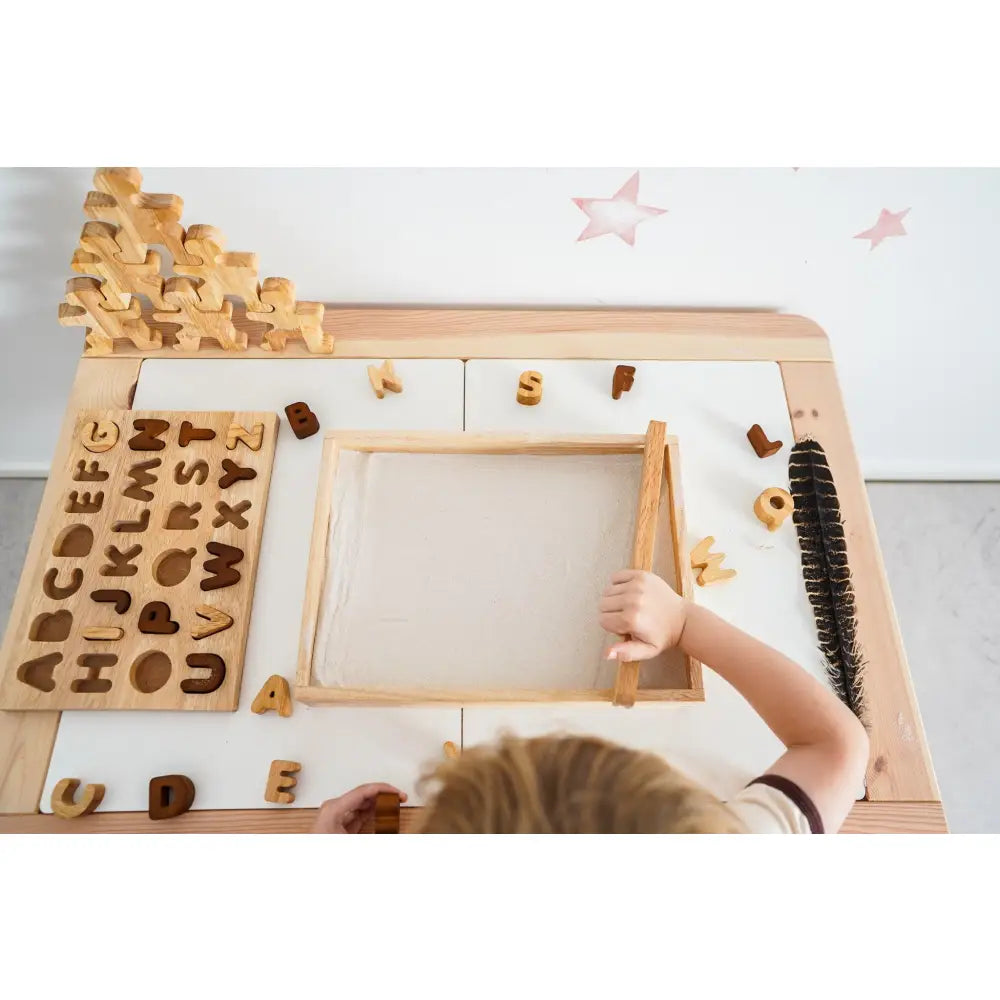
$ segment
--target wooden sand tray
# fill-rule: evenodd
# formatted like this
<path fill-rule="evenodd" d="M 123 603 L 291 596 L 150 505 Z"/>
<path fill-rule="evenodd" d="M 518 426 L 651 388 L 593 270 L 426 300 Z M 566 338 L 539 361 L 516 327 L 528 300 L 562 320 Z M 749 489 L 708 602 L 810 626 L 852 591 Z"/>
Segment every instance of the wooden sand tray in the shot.
<path fill-rule="evenodd" d="M 43 554 L 26 583 L 29 599 L 16 606 L 0 667 L 0 708 L 24 710 L 73 709 L 168 709 L 234 711 L 237 707 L 259 546 L 275 445 L 275 413 L 183 413 L 96 409 L 77 412 L 66 463 L 54 469 L 48 483 L 60 490 L 59 508 L 43 528 Z"/>
<path fill-rule="evenodd" d="M 84 207 L 86 218 L 59 322 L 84 329 L 84 357 L 79 364 L 0 657 L 0 832 L 190 831 L 195 832 L 295 832 L 310 828 L 316 810 L 290 807 L 197 811 L 158 821 L 143 813 L 97 811 L 72 821 L 37 814 L 63 707 L 235 708 L 276 431 L 273 413 L 131 413 L 131 404 L 143 358 L 467 359 L 529 358 L 540 373 L 548 359 L 630 360 L 632 372 L 615 382 L 615 392 L 629 391 L 635 365 L 644 361 L 777 362 L 795 441 L 811 437 L 823 446 L 839 496 L 849 568 L 854 582 L 858 641 L 869 664 L 864 680 L 871 748 L 865 799 L 857 804 L 843 830 L 850 832 L 944 832 L 946 824 L 827 339 L 815 323 L 801 317 L 760 312 L 348 308 L 298 300 L 288 278 L 259 278 L 255 254 L 226 251 L 222 234 L 210 225 L 182 226 L 182 201 L 174 194 L 145 194 L 135 168 L 100 169 Z M 247 528 L 211 525 L 221 493 L 193 514 L 198 528 L 165 528 L 173 504 L 198 502 L 197 485 L 171 481 L 179 454 L 177 418 L 217 431 L 213 442 L 195 440 L 182 449 L 209 462 L 215 482 L 224 457 L 257 471 L 257 478 L 227 487 L 231 509 L 248 499 Z M 668 523 L 676 554 L 682 550 L 676 453 L 635 437 L 630 447 L 648 452 L 639 504 L 651 504 L 650 483 L 667 481 L 658 507 L 675 513 Z M 210 538 L 244 550 L 239 583 L 205 594 L 199 588 Z M 213 676 L 185 661 L 204 645 L 226 662 L 226 679 L 214 693 L 183 692 L 179 683 Z M 152 582 L 156 558 L 167 548 L 197 549 L 188 578 L 174 585 Z M 122 497 L 130 467 L 160 456 L 152 501 Z M 169 421 L 162 452 L 132 452 L 126 443 L 137 435 L 136 418 Z M 120 422 L 119 441 L 105 452 L 82 448 L 81 422 Z M 224 448 L 231 422 L 264 424 L 261 451 Z M 234 618 L 233 626 L 198 640 L 191 629 L 214 623 L 195 612 L 204 603 Z M 618 674 L 613 695 L 622 705 L 645 696 L 629 666 Z M 149 624 L 179 624 L 176 632 L 139 633 L 142 608 L 158 600 L 169 606 L 169 617 L 147 610 Z M 140 652 L 165 651 L 172 670 L 162 686 L 146 693 L 164 673 L 161 665 L 135 666 Z M 113 604 L 89 598 L 98 589 L 129 590 L 131 607 L 120 617 Z M 36 686 L 16 679 L 20 667 L 58 651 L 49 692 L 45 665 L 25 670 Z M 76 663 L 91 647 L 118 658 L 111 670 Z M 81 459 L 111 473 L 108 481 L 73 480 Z M 111 531 L 117 521 L 139 521 L 146 506 L 150 523 L 136 535 Z M 651 539 L 640 530 L 635 538 L 634 565 L 647 566 Z M 83 556 L 85 533 L 63 534 L 76 522 L 94 526 L 90 552 Z M 308 654 L 296 678 L 308 697 L 312 686 Z M 131 540 L 148 536 L 156 542 L 125 559 Z M 132 576 L 104 577 L 101 567 L 137 567 Z M 691 665 L 689 698 L 701 686 L 696 664 Z M 402 809 L 400 828 L 409 828 L 417 811 Z M 175 269 L 168 274 L 157 246 L 167 251 Z M 681 566 L 676 578 L 690 586 L 690 566 Z M 316 580 L 309 578 L 309 601 L 319 600 Z M 86 439 L 99 447 L 103 437 L 96 427 Z M 104 490 L 101 509 L 83 510 Z M 75 568 L 84 572 L 78 591 L 72 588 Z M 108 692 L 92 690 L 105 678 L 113 680 Z M 773 444 L 758 434 L 754 450 Z"/>
<path fill-rule="evenodd" d="M 643 466 L 637 502 L 633 567 L 652 571 L 657 531 L 670 540 L 671 565 L 660 570 L 684 596 L 691 597 L 691 572 L 681 543 L 684 533 L 677 439 L 665 436 L 665 423 L 652 421 L 646 436 L 576 436 L 546 437 L 538 435 L 330 433 L 325 439 L 303 616 L 296 693 L 298 700 L 313 704 L 411 704 L 550 701 L 607 701 L 628 707 L 638 701 L 696 701 L 704 699 L 700 663 L 684 656 L 684 686 L 674 688 L 639 690 L 639 664 L 621 664 L 613 689 L 569 689 L 547 690 L 542 688 L 488 689 L 461 686 L 396 688 L 387 686 L 358 688 L 323 685 L 315 679 L 314 655 L 327 566 L 341 558 L 341 553 L 328 551 L 333 492 L 339 457 L 346 452 L 369 454 L 531 455 L 547 457 L 597 455 L 643 455 Z M 511 550 L 517 550 L 516 531 L 511 539 Z M 456 482 L 448 489 L 460 489 Z"/>

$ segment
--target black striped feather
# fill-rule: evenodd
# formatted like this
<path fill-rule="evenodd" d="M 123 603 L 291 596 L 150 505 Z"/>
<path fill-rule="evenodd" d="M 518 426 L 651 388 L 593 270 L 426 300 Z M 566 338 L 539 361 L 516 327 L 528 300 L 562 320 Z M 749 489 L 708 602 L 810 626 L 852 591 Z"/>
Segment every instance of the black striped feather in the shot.
<path fill-rule="evenodd" d="M 820 647 L 826 659 L 828 675 L 834 689 L 843 702 L 863 721 L 865 717 L 863 686 L 864 663 L 858 641 L 855 603 L 838 495 L 823 448 L 815 441 L 807 439 L 797 442 L 791 449 L 789 460 L 790 487 L 794 502 L 793 518 L 799 539 L 804 584 L 815 616 Z"/>

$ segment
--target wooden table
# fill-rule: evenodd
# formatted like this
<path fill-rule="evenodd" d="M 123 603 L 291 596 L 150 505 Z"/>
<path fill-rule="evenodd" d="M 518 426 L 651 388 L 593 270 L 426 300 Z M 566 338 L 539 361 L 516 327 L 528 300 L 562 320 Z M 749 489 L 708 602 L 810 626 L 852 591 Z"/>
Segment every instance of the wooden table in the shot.
<path fill-rule="evenodd" d="M 309 357 L 317 363 L 332 358 L 548 358 L 664 360 L 753 360 L 779 363 L 795 438 L 810 434 L 824 446 L 839 493 L 856 598 L 859 639 L 867 659 L 866 689 L 870 712 L 871 755 L 867 775 L 867 796 L 851 813 L 843 832 L 947 832 L 946 823 L 901 640 L 864 485 L 851 437 L 827 337 L 815 323 L 801 317 L 759 312 L 722 313 L 637 310 L 493 310 L 344 308 L 328 305 L 323 328 L 336 336 L 333 356 L 310 355 L 301 344 L 290 343 L 281 355 L 262 350 L 255 326 L 238 317 L 250 333 L 246 358 Z M 0 712 L 0 832 L 302 832 L 310 827 L 315 809 L 194 811 L 176 819 L 153 823 L 142 813 L 96 813 L 72 824 L 37 811 L 59 723 L 59 712 Z M 143 357 L 234 357 L 220 350 L 204 350 L 189 356 L 168 348 L 149 354 L 130 347 L 105 358 L 80 359 L 52 465 L 64 463 L 70 446 L 74 412 L 85 407 L 130 407 Z M 26 573 L 41 556 L 42 530 L 60 497 L 51 482 L 46 486 L 26 560 Z M 15 618 L 26 595 L 19 591 L 11 617 Z M 404 828 L 412 816 L 404 810 Z"/>

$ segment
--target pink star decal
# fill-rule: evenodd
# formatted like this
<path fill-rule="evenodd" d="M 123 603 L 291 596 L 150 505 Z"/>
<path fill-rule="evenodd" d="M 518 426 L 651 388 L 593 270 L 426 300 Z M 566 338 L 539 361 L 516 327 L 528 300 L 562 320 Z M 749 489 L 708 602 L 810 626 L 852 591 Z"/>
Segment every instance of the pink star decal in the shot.
<path fill-rule="evenodd" d="M 880 213 L 879 218 L 873 227 L 856 235 L 854 239 L 870 239 L 870 251 L 878 246 L 885 238 L 896 236 L 903 236 L 907 234 L 901 222 L 910 209 L 908 208 L 900 212 L 894 213 L 884 209 Z"/>
<path fill-rule="evenodd" d="M 635 228 L 645 220 L 666 213 L 665 209 L 637 204 L 639 176 L 638 170 L 611 198 L 573 198 L 572 201 L 590 218 L 588 224 L 578 237 L 577 242 L 608 234 L 617 235 L 630 246 L 635 246 Z"/>

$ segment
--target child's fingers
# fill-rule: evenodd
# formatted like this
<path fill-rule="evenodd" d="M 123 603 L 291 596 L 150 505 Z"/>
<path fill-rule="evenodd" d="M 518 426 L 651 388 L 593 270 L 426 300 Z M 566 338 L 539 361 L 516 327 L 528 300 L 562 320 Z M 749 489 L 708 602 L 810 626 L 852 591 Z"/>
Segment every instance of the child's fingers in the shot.
<path fill-rule="evenodd" d="M 599 602 L 599 611 L 603 613 L 615 612 L 619 612 L 623 611 L 626 599 L 624 595 L 603 596 Z"/>
<path fill-rule="evenodd" d="M 407 795 L 394 786 L 386 783 L 376 782 L 359 786 L 342 796 L 340 802 L 342 809 L 347 810 L 354 810 L 362 808 L 367 800 L 374 800 L 375 795 L 381 792 L 394 792 L 400 795 L 400 801 L 406 801 Z"/>
<path fill-rule="evenodd" d="M 601 593 L 601 598 L 622 597 L 635 592 L 635 585 L 628 584 L 623 585 L 618 585 L 610 586 Z"/>
<path fill-rule="evenodd" d="M 621 613 L 605 613 L 600 615 L 599 620 L 600 627 L 611 634 L 623 634 L 630 631 L 624 617 Z"/>
<path fill-rule="evenodd" d="M 348 833 L 359 833 L 371 816 L 371 810 L 365 810 L 364 812 L 352 815 L 352 817 L 343 824 Z"/>
<path fill-rule="evenodd" d="M 633 580 L 642 575 L 642 571 L 631 569 L 616 571 L 611 578 L 612 585 L 625 584 Z"/>
<path fill-rule="evenodd" d="M 611 646 L 606 655 L 607 660 L 617 659 L 623 661 L 640 661 L 649 659 L 656 655 L 657 651 L 655 647 L 638 640 L 628 640 Z"/>

